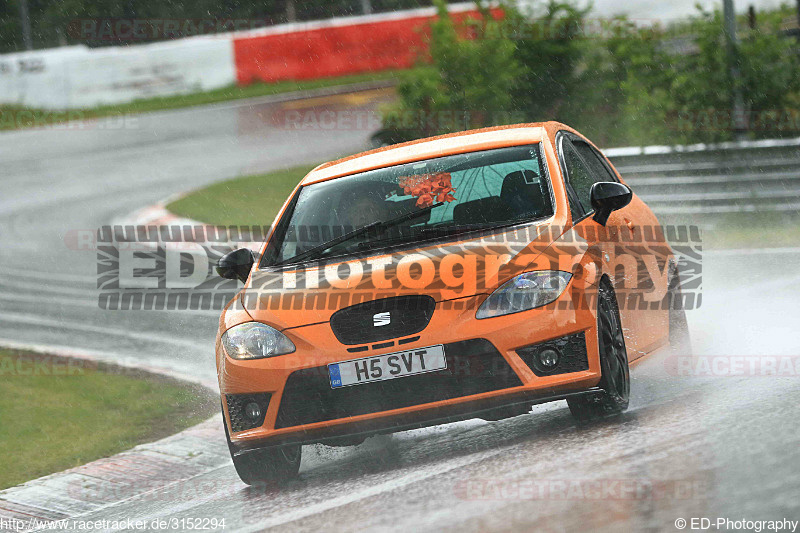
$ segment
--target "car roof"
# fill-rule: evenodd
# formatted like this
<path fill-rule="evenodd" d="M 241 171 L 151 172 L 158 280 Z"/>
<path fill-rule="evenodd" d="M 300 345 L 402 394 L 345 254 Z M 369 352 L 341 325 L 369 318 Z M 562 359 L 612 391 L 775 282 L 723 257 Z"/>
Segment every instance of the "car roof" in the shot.
<path fill-rule="evenodd" d="M 562 130 L 575 131 L 559 122 L 544 122 L 542 123 L 520 124 L 487 128 L 460 132 L 402 143 L 372 150 L 320 165 L 309 173 L 300 184 L 306 185 L 379 168 L 455 154 L 540 142 L 546 138 L 554 138 L 557 131 Z"/>

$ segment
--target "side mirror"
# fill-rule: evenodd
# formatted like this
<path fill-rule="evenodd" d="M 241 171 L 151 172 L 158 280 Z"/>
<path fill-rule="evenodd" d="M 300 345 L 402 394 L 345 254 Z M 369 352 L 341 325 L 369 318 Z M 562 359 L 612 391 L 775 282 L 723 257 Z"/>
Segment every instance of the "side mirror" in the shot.
<path fill-rule="evenodd" d="M 215 269 L 220 277 L 227 279 L 238 279 L 245 283 L 254 264 L 254 258 L 252 252 L 248 249 L 242 248 L 229 253 L 220 258 Z"/>
<path fill-rule="evenodd" d="M 590 192 L 591 205 L 595 211 L 593 218 L 599 224 L 605 226 L 611 213 L 628 205 L 632 199 L 632 192 L 630 188 L 623 184 L 615 182 L 598 182 L 593 185 Z"/>

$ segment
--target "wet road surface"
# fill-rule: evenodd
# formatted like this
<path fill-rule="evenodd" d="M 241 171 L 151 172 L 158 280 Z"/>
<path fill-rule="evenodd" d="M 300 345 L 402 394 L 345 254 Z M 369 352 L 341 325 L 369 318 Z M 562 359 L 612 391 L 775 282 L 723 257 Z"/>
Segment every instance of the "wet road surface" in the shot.
<path fill-rule="evenodd" d="M 756 254 L 740 252 L 705 254 L 702 307 L 688 314 L 698 358 L 690 369 L 678 374 L 668 352 L 651 356 L 633 368 L 631 409 L 618 419 L 585 426 L 575 425 L 564 402 L 536 407 L 531 414 L 497 422 L 473 421 L 373 438 L 353 448 L 306 447 L 300 477 L 282 489 L 267 492 L 242 486 L 229 464 L 163 490 L 91 513 L 85 519 L 225 518 L 228 531 L 253 531 L 271 528 L 305 531 L 370 529 L 387 530 L 648 530 L 676 531 L 675 519 L 696 517 L 762 519 L 800 518 L 800 433 L 797 429 L 800 377 L 785 368 L 772 376 L 724 375 L 734 356 L 794 356 L 800 355 L 799 275 L 791 268 L 800 258 L 800 250 L 785 249 Z M 3 193 L 0 204 L 0 339 L 93 350 L 110 359 L 156 366 L 207 380 L 214 380 L 213 349 L 217 313 L 109 312 L 97 308 L 95 253 L 70 249 L 64 238 L 73 229 L 93 229 L 117 217 L 181 191 L 229 177 L 318 161 L 367 147 L 369 130 L 288 129 L 275 124 L 277 104 L 242 103 L 141 116 L 129 128 L 11 132 L 0 134 Z M 377 96 L 313 104 L 366 111 L 380 104 Z"/>

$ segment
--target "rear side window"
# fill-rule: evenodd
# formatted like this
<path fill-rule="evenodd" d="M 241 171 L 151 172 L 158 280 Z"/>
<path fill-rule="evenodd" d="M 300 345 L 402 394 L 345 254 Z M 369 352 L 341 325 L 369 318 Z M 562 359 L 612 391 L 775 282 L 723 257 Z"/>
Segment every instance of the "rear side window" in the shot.
<path fill-rule="evenodd" d="M 605 179 L 596 179 L 594 175 L 586 165 L 571 143 L 565 142 L 563 148 L 564 160 L 568 175 L 569 181 L 579 200 L 583 208 L 586 213 L 593 211 L 590 200 L 590 191 L 593 184 L 600 181 L 605 181 Z"/>
<path fill-rule="evenodd" d="M 582 141 L 573 141 L 572 143 L 576 150 L 584 159 L 596 181 L 617 181 L 616 177 L 608 168 L 604 163 L 597 151 L 588 144 Z"/>

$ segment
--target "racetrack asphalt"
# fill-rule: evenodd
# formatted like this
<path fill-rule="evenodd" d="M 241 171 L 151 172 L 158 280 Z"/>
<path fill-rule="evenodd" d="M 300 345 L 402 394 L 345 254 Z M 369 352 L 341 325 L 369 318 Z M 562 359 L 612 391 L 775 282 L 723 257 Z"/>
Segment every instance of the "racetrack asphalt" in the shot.
<path fill-rule="evenodd" d="M 631 409 L 620 418 L 586 426 L 575 425 L 564 402 L 536 407 L 530 414 L 499 422 L 472 421 L 372 438 L 355 448 L 306 447 L 300 478 L 279 490 L 255 490 L 241 484 L 227 461 L 165 490 L 86 513 L 88 520 L 213 518 L 226 520 L 225 531 L 255 531 L 270 528 L 298 531 L 374 529 L 389 530 L 517 531 L 640 530 L 675 531 L 678 518 L 800 519 L 800 436 L 796 424 L 800 391 L 797 371 L 800 279 L 792 267 L 800 258 L 798 247 L 760 252 L 706 253 L 703 262 L 703 305 L 688 314 L 699 364 L 680 374 L 666 352 L 648 358 L 633 368 Z M 214 381 L 213 343 L 217 313 L 106 311 L 97 308 L 96 253 L 70 249 L 70 230 L 91 229 L 170 195 L 229 177 L 319 161 L 366 148 L 371 130 L 312 127 L 297 129 L 282 127 L 285 107 L 277 103 L 238 103 L 137 116 L 127 127 L 23 131 L 0 133 L 3 193 L 0 206 L 0 339 L 97 351 L 112 360 L 161 368 L 205 381 Z M 349 110 L 367 114 L 383 97 L 347 98 L 309 102 L 316 111 Z M 785 368 L 776 375 L 748 376 L 746 356 L 771 356 L 780 365 L 793 360 L 794 373 Z M 725 375 L 737 360 L 744 366 L 743 375 Z"/>

